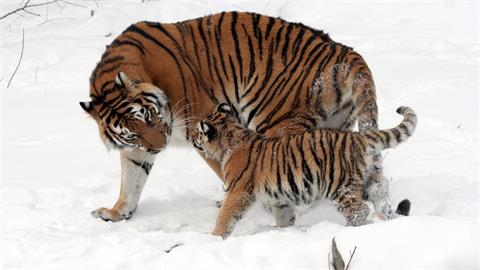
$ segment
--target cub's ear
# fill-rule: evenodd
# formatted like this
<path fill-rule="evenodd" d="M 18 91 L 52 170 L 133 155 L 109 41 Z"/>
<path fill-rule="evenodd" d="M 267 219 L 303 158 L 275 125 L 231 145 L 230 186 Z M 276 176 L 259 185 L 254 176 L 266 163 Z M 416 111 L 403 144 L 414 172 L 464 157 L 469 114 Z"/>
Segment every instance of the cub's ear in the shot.
<path fill-rule="evenodd" d="M 230 106 L 226 103 L 222 103 L 218 105 L 216 110 L 219 112 L 231 114 L 233 114 L 233 112 Z"/>
<path fill-rule="evenodd" d="M 202 122 L 201 124 L 201 128 L 203 132 L 207 137 L 210 141 L 211 140 L 215 138 L 217 134 L 216 129 L 212 126 L 206 123 Z"/>

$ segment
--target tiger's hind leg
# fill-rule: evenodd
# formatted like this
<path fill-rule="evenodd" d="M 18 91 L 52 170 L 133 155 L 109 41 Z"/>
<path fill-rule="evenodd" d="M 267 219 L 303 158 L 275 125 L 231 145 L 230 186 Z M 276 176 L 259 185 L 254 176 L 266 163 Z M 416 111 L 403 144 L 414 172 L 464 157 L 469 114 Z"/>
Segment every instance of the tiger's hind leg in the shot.
<path fill-rule="evenodd" d="M 392 210 L 390 197 L 389 190 L 389 182 L 386 178 L 381 181 L 369 182 L 370 184 L 367 189 L 367 199 L 373 203 L 375 209 L 375 213 L 382 219 L 388 220 L 394 218 L 396 214 Z"/>
<path fill-rule="evenodd" d="M 343 214 L 347 221 L 347 226 L 359 226 L 364 224 L 370 212 L 368 205 L 360 199 L 356 199 L 346 203 L 339 203 L 338 207 L 338 211 Z"/>
<path fill-rule="evenodd" d="M 354 111 L 353 115 L 358 119 L 358 130 L 361 131 L 373 129 L 378 131 L 378 111 L 375 86 L 371 72 L 362 57 L 355 52 L 351 52 L 351 57 L 346 57 L 352 61 L 347 62 L 344 69 L 339 73 L 343 74 L 345 85 L 352 93 L 351 97 L 354 104 Z M 390 199 L 388 179 L 383 176 L 383 167 L 382 163 L 383 159 L 380 153 L 373 155 L 372 164 L 368 167 L 367 178 L 367 183 L 366 192 L 375 206 L 376 212 L 387 218 L 395 215 L 392 210 Z"/>
<path fill-rule="evenodd" d="M 363 194 L 361 182 L 359 178 L 353 177 L 354 178 L 349 178 L 345 181 L 346 185 L 339 188 L 337 192 L 333 195 L 333 199 L 337 205 L 337 210 L 343 214 L 347 221 L 347 225 L 359 226 L 365 223 L 366 219 L 370 213 L 370 209 L 368 205 L 363 201 Z"/>
<path fill-rule="evenodd" d="M 410 211 L 411 204 L 409 200 L 407 199 L 402 200 L 398 205 L 396 210 L 393 211 L 390 197 L 389 184 L 388 179 L 385 178 L 381 181 L 373 183 L 369 186 L 366 193 L 368 200 L 374 204 L 376 214 L 382 219 L 387 220 L 396 218 L 400 216 L 408 216 Z"/>

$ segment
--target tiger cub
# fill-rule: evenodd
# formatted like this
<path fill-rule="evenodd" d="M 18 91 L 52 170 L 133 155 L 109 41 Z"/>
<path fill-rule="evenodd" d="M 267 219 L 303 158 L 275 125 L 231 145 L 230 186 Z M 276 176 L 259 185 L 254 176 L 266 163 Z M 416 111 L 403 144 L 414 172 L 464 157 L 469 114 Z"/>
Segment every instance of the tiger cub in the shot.
<path fill-rule="evenodd" d="M 406 140 L 414 131 L 418 119 L 413 110 L 407 107 L 399 107 L 396 112 L 405 117 L 400 125 L 392 129 L 384 130 L 365 130 L 361 132 L 345 132 L 329 129 L 319 129 L 301 134 L 287 136 L 280 138 L 269 138 L 241 126 L 236 119 L 234 111 L 226 103 L 217 106 L 216 110 L 198 123 L 193 140 L 193 145 L 207 156 L 220 162 L 226 186 L 226 197 L 222 205 L 212 234 L 225 238 L 230 235 L 236 223 L 257 198 L 280 208 L 295 205 L 311 203 L 318 198 L 323 197 L 335 202 L 339 210 L 345 217 L 348 225 L 357 226 L 363 224 L 370 212 L 369 207 L 363 200 L 368 194 L 367 173 L 373 163 L 373 156 L 382 150 L 393 147 Z M 408 215 L 410 203 L 407 199 L 398 204 L 404 215 Z"/>

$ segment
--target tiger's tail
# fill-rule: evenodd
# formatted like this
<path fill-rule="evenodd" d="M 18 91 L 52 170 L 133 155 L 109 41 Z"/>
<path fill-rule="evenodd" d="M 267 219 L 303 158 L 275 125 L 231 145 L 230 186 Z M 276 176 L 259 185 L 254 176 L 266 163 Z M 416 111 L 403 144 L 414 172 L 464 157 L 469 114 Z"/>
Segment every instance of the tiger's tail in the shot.
<path fill-rule="evenodd" d="M 370 150 L 377 153 L 385 149 L 392 148 L 396 146 L 401 143 L 405 142 L 414 132 L 417 122 L 417 117 L 415 113 L 411 108 L 402 106 L 398 108 L 396 112 L 404 116 L 404 118 L 400 124 L 396 127 L 391 129 L 383 130 L 366 130 L 361 132 L 365 137 L 368 141 Z"/>

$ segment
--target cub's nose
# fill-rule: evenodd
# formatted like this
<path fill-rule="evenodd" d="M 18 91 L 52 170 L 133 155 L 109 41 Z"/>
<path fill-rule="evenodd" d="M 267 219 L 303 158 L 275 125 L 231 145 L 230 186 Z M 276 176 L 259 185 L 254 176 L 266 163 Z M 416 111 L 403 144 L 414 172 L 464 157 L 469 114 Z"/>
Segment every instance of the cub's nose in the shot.
<path fill-rule="evenodd" d="M 204 150 L 202 146 L 198 143 L 196 139 L 192 141 L 194 142 L 193 143 L 194 147 L 201 151 L 203 151 Z"/>

